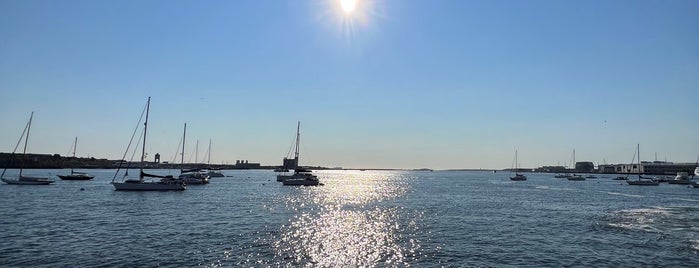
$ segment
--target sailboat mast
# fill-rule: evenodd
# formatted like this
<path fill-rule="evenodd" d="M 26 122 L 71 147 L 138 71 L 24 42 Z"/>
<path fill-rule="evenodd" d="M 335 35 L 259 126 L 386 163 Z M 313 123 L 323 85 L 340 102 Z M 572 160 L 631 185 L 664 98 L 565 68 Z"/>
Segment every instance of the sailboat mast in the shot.
<path fill-rule="evenodd" d="M 33 118 L 33 111 L 30 116 L 30 121 L 29 119 L 27 130 L 27 134 L 25 140 L 23 151 L 22 160 L 22 165 L 21 163 L 19 174 L 20 178 L 21 178 L 23 170 L 24 162 L 24 158 L 26 153 L 26 149 L 28 142 L 31 125 Z"/>
<path fill-rule="evenodd" d="M 297 124 L 297 133 L 296 140 L 295 155 L 295 159 L 296 165 L 298 168 L 299 153 L 300 135 L 300 120 Z"/>
<path fill-rule="evenodd" d="M 182 146 L 181 161 L 181 170 L 185 169 L 184 168 L 184 160 L 185 150 L 186 132 L 186 124 L 187 126 L 186 122 L 184 125 L 183 138 Z"/>
<path fill-rule="evenodd" d="M 640 181 L 641 178 L 641 168 L 640 151 L 640 144 L 637 144 L 637 148 L 638 162 L 638 175 Z"/>
<path fill-rule="evenodd" d="M 515 155 L 515 174 L 518 175 L 518 150 L 516 150 Z"/>
<path fill-rule="evenodd" d="M 77 157 L 76 156 L 76 150 L 78 137 L 75 137 L 74 146 L 73 154 L 73 158 Z M 71 174 L 75 173 L 74 172 L 74 170 L 72 166 L 71 168 Z"/>
<path fill-rule="evenodd" d="M 207 165 L 210 165 L 211 149 L 211 138 L 210 140 L 208 150 L 208 154 Z"/>
<path fill-rule="evenodd" d="M 198 163 L 198 152 L 199 140 L 196 141 L 195 154 L 195 163 Z"/>
<path fill-rule="evenodd" d="M 147 133 L 147 126 L 149 114 L 149 110 L 150 102 L 151 97 L 148 97 L 147 105 L 146 110 L 146 118 L 144 124 L 144 129 L 143 142 L 141 159 L 140 172 L 139 177 L 142 182 L 143 180 L 143 172 L 145 156 L 146 139 Z"/>

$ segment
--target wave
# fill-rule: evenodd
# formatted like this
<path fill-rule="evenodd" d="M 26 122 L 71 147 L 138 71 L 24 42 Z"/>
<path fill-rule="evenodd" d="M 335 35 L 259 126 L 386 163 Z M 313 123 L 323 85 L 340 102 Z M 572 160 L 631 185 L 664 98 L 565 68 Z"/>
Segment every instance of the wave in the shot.
<path fill-rule="evenodd" d="M 634 197 L 641 198 L 646 197 L 641 195 L 628 194 L 616 192 L 602 191 L 599 192 L 606 193 L 612 195 L 618 195 L 630 197 Z"/>

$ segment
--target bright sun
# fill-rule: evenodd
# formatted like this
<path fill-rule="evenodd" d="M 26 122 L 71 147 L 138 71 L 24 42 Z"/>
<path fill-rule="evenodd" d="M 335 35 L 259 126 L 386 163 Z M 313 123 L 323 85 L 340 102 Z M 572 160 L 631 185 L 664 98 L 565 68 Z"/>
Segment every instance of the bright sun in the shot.
<path fill-rule="evenodd" d="M 341 5 L 343 10 L 348 14 L 352 13 L 355 9 L 357 4 L 357 0 L 340 0 Z"/>

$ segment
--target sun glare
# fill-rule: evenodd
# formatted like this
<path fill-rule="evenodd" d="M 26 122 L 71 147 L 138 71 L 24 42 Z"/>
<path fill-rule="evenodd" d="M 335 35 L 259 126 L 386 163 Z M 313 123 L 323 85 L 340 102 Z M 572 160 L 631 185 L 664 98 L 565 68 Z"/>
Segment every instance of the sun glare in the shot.
<path fill-rule="evenodd" d="M 352 13 L 355 9 L 357 4 L 357 0 L 340 0 L 340 3 L 344 12 L 348 14 Z"/>

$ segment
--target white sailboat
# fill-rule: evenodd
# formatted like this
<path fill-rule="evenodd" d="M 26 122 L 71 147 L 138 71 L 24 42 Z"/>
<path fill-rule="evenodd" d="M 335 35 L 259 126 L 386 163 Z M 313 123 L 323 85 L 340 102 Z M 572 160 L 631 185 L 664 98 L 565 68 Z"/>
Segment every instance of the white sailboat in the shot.
<path fill-rule="evenodd" d="M 650 178 L 646 178 L 642 177 L 641 164 L 640 155 L 640 146 L 641 145 L 637 144 L 637 154 L 636 152 L 638 159 L 638 179 L 636 180 L 631 180 L 627 179 L 626 182 L 627 180 L 628 185 L 645 186 L 657 186 L 659 185 L 659 181 L 654 180 Z"/>
<path fill-rule="evenodd" d="M 0 180 L 8 184 L 17 185 L 47 185 L 55 182 L 46 177 L 32 177 L 23 175 L 23 162 L 20 167 L 18 178 L 16 179 L 3 178 L 6 171 L 5 168 L 0 176 Z M 24 137 L 24 146 L 22 156 L 22 160 L 26 154 L 26 150 L 28 142 L 31 125 L 33 118 L 33 111 L 26 126 L 13 152 L 13 155 L 19 145 L 19 144 Z"/>
<path fill-rule="evenodd" d="M 297 132 L 295 144 L 295 156 L 293 160 L 295 170 L 293 174 L 289 175 L 285 174 L 281 174 L 277 175 L 277 181 L 283 182 L 283 185 L 296 186 L 313 186 L 322 185 L 316 175 L 315 175 L 309 170 L 298 167 L 299 154 L 300 134 L 300 122 L 298 122 L 297 127 Z M 285 157 L 284 162 L 286 167 L 288 162 L 291 162 Z"/>
<path fill-rule="evenodd" d="M 516 149 L 515 154 L 515 161 L 514 165 L 515 169 L 515 176 L 509 178 L 512 180 L 515 181 L 524 181 L 528 178 L 524 175 L 523 174 L 519 174 L 518 163 L 518 153 Z"/>
<path fill-rule="evenodd" d="M 84 172 L 76 172 L 72 167 L 71 169 L 71 173 L 68 175 L 58 175 L 59 178 L 63 180 L 90 180 L 94 178 L 95 177 Z M 76 156 L 76 154 L 77 142 L 78 138 L 76 137 L 74 142 L 73 151 L 73 158 L 77 157 Z"/>
<path fill-rule="evenodd" d="M 185 184 L 180 181 L 173 180 L 172 176 L 161 176 L 148 174 L 143 171 L 144 166 L 148 119 L 150 102 L 150 96 L 147 102 L 145 114 L 145 120 L 143 134 L 143 145 L 140 164 L 139 179 L 126 179 L 121 182 L 116 182 L 115 180 L 119 171 L 118 168 L 111 183 L 117 191 L 162 191 L 185 190 L 186 188 Z M 160 178 L 161 180 L 146 181 L 145 177 L 156 178 Z M 129 150 L 127 146 L 127 152 Z"/>

